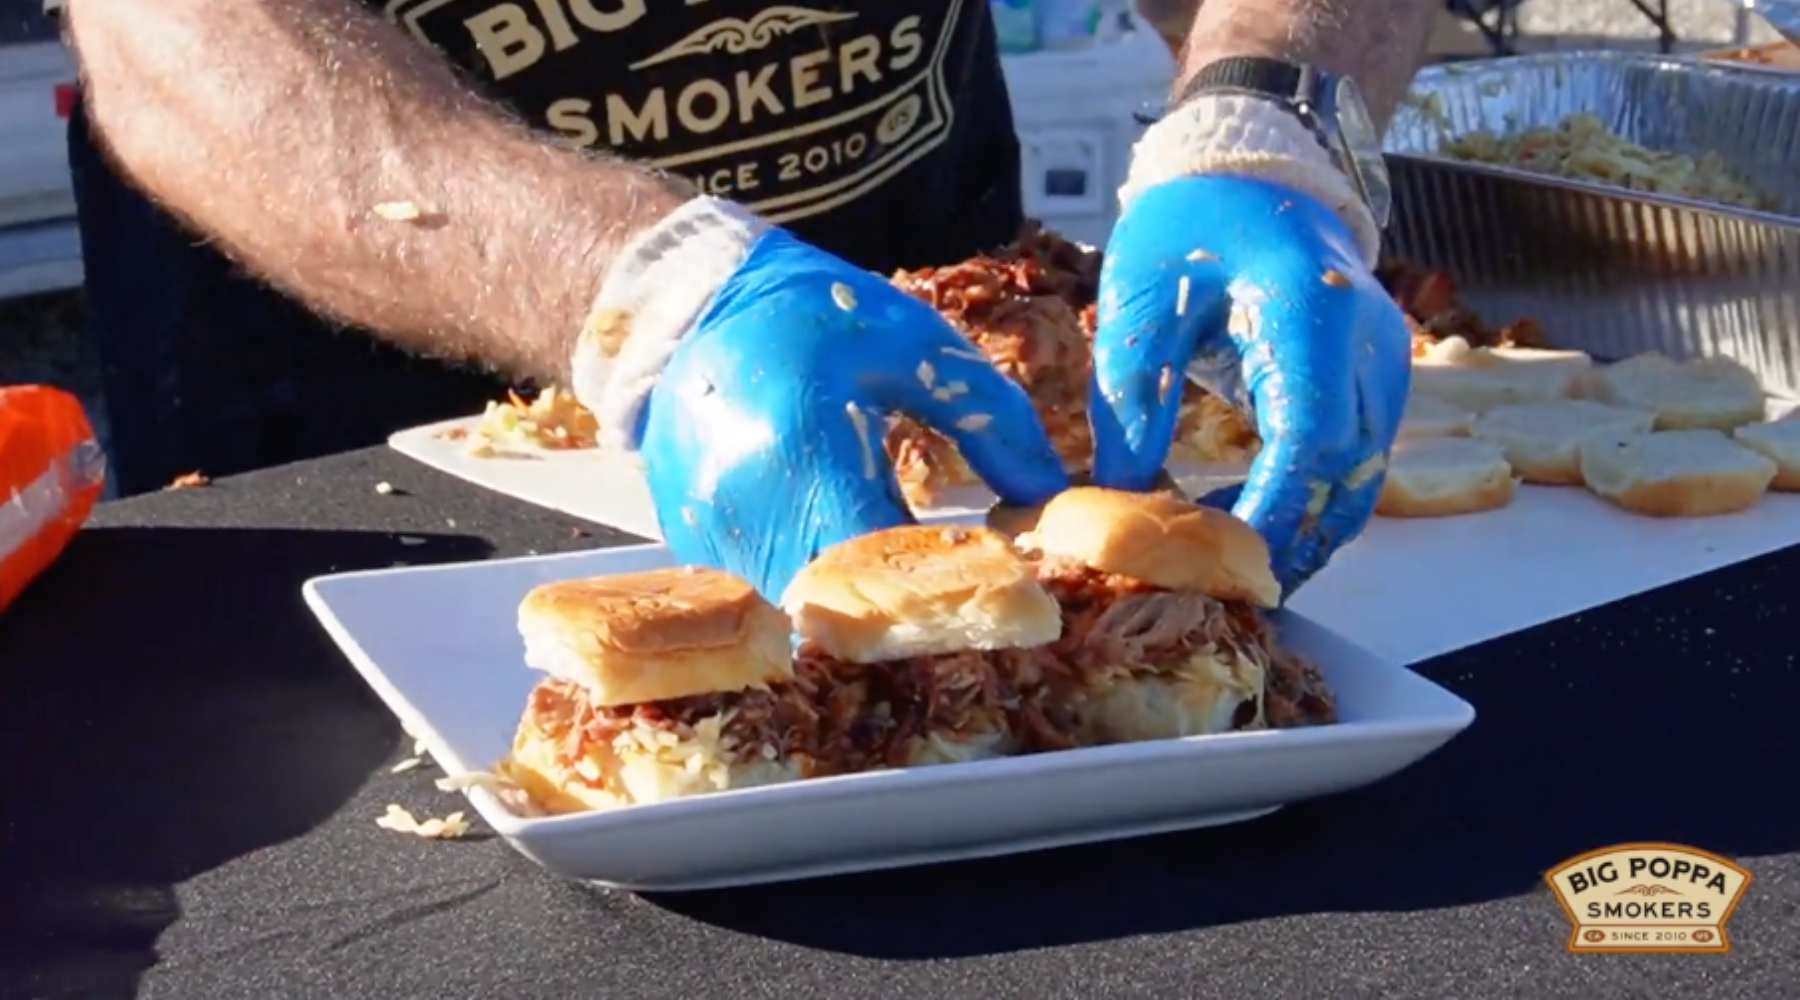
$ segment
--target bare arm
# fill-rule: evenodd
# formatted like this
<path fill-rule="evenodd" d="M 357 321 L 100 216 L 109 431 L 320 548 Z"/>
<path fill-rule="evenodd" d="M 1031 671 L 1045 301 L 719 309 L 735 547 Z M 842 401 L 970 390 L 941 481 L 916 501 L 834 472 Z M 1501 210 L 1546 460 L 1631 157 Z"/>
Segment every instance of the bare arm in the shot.
<path fill-rule="evenodd" d="M 1209 63 L 1231 56 L 1254 55 L 1313 65 L 1355 79 L 1379 128 L 1384 129 L 1422 61 L 1434 18 L 1442 6 L 1441 0 L 1208 0 L 1145 0 L 1145 7 L 1159 10 L 1164 23 L 1178 16 L 1179 7 L 1196 8 L 1182 60 L 1181 81 Z"/>
<path fill-rule="evenodd" d="M 461 84 L 442 57 L 348 0 L 72 0 L 64 13 L 81 62 L 88 113 L 111 154 L 136 184 L 258 273 L 324 312 L 377 331 L 410 350 L 481 360 L 514 374 L 566 379 L 573 345 L 609 261 L 621 246 L 694 194 L 687 185 L 618 161 L 583 157 L 532 134 Z M 415 206 L 423 216 L 400 222 L 373 211 L 376 205 Z"/>

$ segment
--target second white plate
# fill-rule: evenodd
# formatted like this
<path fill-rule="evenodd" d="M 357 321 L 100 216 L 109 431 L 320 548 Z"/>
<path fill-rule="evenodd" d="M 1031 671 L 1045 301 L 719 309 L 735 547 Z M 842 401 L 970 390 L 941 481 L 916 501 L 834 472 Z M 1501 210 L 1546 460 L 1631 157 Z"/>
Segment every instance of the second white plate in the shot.
<path fill-rule="evenodd" d="M 561 450 L 523 449 L 501 456 L 483 457 L 470 454 L 466 443 L 451 436 L 479 425 L 479 418 L 470 417 L 404 430 L 391 436 L 388 445 L 400 453 L 458 478 L 525 501 L 654 540 L 662 538 L 647 483 L 642 470 L 631 457 L 604 449 Z M 994 495 L 981 485 L 948 489 L 926 513 L 927 517 L 951 519 L 983 516 L 994 501 Z M 1187 492 L 1197 495 L 1242 478 L 1242 468 L 1226 465 L 1215 466 L 1176 466 L 1176 478 Z"/>
<path fill-rule="evenodd" d="M 1410 520 L 1379 518 L 1294 598 L 1291 607 L 1391 661 L 1411 664 L 1800 543 L 1800 494 L 1771 494 L 1750 511 L 1718 518 L 1658 519 L 1627 514 L 1577 488 L 1523 487 L 1507 510 L 1464 517 Z M 624 456 L 599 451 L 544 453 L 517 459 L 472 457 L 459 442 L 443 440 L 440 432 L 468 420 L 404 431 L 389 442 L 395 449 L 436 468 L 501 493 L 653 539 L 660 536 L 644 475 Z M 927 519 L 978 519 L 993 501 L 989 491 L 974 487 L 952 492 Z M 1202 467 L 1175 470 L 1183 489 L 1196 496 L 1242 477 L 1239 469 Z"/>

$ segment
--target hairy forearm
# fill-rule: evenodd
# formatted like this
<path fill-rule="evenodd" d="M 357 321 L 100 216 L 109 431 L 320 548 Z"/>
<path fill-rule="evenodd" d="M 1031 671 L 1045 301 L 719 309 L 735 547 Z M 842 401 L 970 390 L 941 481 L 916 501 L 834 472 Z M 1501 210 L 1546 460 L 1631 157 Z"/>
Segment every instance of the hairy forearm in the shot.
<path fill-rule="evenodd" d="M 88 114 L 108 151 L 135 184 L 254 271 L 324 312 L 424 353 L 482 360 L 512 374 L 566 378 L 571 348 L 613 252 L 693 194 L 686 185 L 618 161 L 586 158 L 531 134 L 466 88 L 438 55 L 347 0 L 71 0 L 65 15 L 81 63 Z"/>
<path fill-rule="evenodd" d="M 1378 126 L 1384 129 L 1423 60 L 1425 45 L 1442 0 L 1205 0 L 1145 0 L 1166 21 L 1177 16 L 1180 6 L 1196 7 L 1182 60 L 1181 81 L 1210 62 L 1236 55 L 1266 56 L 1314 66 L 1355 79 Z"/>

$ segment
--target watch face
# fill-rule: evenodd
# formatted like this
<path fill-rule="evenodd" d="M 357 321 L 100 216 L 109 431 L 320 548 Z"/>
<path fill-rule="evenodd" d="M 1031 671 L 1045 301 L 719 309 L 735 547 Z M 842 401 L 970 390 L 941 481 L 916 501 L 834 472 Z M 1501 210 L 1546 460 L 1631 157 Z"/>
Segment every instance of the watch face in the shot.
<path fill-rule="evenodd" d="M 1391 205 L 1391 188 L 1386 164 L 1382 154 L 1381 139 L 1358 89 L 1350 78 L 1338 78 L 1332 103 L 1340 134 L 1355 168 L 1356 179 L 1363 189 L 1362 193 L 1379 227 L 1386 228 Z"/>

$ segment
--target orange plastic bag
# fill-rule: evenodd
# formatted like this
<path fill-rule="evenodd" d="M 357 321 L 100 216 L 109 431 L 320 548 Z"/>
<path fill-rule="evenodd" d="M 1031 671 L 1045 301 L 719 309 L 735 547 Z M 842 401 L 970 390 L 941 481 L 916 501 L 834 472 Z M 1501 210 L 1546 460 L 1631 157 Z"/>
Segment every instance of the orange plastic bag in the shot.
<path fill-rule="evenodd" d="M 44 571 L 58 556 L 88 517 L 104 485 L 105 462 L 79 401 L 66 392 L 43 385 L 0 387 L 0 611 L 8 607 L 32 579 Z"/>

